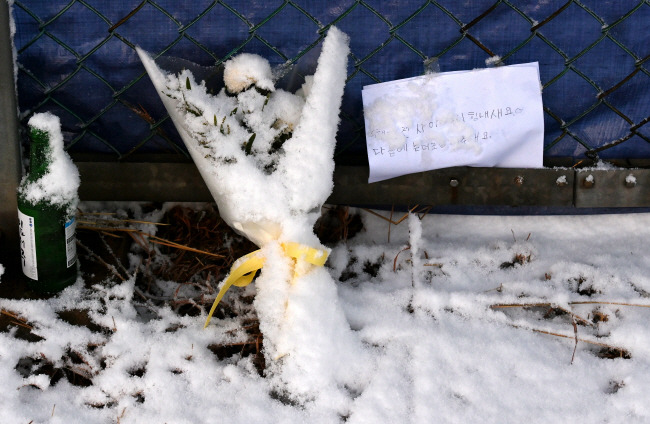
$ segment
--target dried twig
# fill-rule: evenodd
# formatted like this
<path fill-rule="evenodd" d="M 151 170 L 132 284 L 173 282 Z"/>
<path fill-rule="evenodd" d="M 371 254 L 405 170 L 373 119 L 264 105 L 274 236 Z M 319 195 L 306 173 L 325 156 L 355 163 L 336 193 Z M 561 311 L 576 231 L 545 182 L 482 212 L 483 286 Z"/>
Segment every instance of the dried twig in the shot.
<path fill-rule="evenodd" d="M 566 313 L 571 316 L 572 320 L 576 321 L 576 320 L 580 322 L 582 324 L 588 326 L 595 327 L 595 324 L 589 321 L 574 313 L 574 312 L 558 306 L 552 306 L 550 307 L 558 309 Z"/>
<path fill-rule="evenodd" d="M 532 303 L 510 304 L 495 304 L 490 306 L 491 309 L 521 308 L 532 308 L 539 307 L 552 308 L 560 310 L 579 322 L 584 325 L 593 327 L 594 324 L 571 311 L 557 305 L 551 303 L 542 302 L 538 303 Z"/>
<path fill-rule="evenodd" d="M 392 207 L 390 217 L 388 218 L 370 209 L 364 208 L 361 209 L 388 222 L 393 225 L 398 225 L 406 219 L 410 213 L 412 213 L 415 209 L 419 207 L 419 205 L 415 205 L 414 207 L 410 208 L 408 212 L 401 216 L 399 220 L 395 221 L 391 218 L 394 212 L 394 207 Z M 428 210 L 432 208 L 430 207 L 425 209 Z"/>
<path fill-rule="evenodd" d="M 142 249 L 148 253 L 150 253 L 150 249 L 148 247 L 145 243 L 145 239 L 144 238 L 141 234 L 133 232 L 128 232 L 127 234 L 132 238 L 134 242 L 139 245 Z"/>
<path fill-rule="evenodd" d="M 390 243 L 391 231 L 391 225 L 393 222 L 392 220 L 394 212 L 394 205 L 391 205 L 391 209 L 390 218 L 388 221 L 389 222 L 388 227 L 388 231 L 387 242 Z M 397 225 L 402 221 L 399 221 L 396 225 Z"/>
<path fill-rule="evenodd" d="M 572 326 L 573 324 L 575 342 L 571 360 L 571 364 L 573 364 L 578 343 L 578 332 L 576 320 L 574 316 L 572 314 Z"/>
<path fill-rule="evenodd" d="M 125 406 L 122 410 L 121 414 L 117 417 L 117 424 L 120 424 L 122 418 L 124 418 L 126 410 L 126 408 Z"/>
<path fill-rule="evenodd" d="M 574 339 L 575 343 L 571 361 L 573 363 L 578 342 L 582 342 L 593 345 L 600 346 L 609 350 L 619 352 L 622 358 L 627 353 L 626 349 L 615 346 L 578 337 L 577 320 L 594 327 L 594 324 L 563 308 L 552 304 L 553 303 L 538 302 L 540 303 L 499 304 L 491 305 L 491 309 L 519 308 L 536 307 L 549 307 L 559 309 L 567 313 L 571 316 L 574 333 L 573 336 L 543 330 L 530 327 L 526 327 L 515 324 L 507 324 L 515 328 L 524 328 L 537 333 L 545 334 L 557 337 Z M 650 307 L 650 305 L 621 303 L 615 302 L 579 301 L 574 302 L 569 302 L 569 305 L 582 304 L 605 304 L 625 306 L 629 306 Z"/>
<path fill-rule="evenodd" d="M 401 253 L 407 250 L 410 250 L 411 248 L 412 247 L 408 246 L 398 252 L 394 259 L 393 270 L 395 272 L 396 272 L 397 260 L 400 254 Z"/>
<path fill-rule="evenodd" d="M 494 288 L 483 291 L 483 293 L 487 293 L 493 291 L 499 292 L 499 293 L 503 291 L 503 283 L 500 284 L 500 285 Z"/>
<path fill-rule="evenodd" d="M 163 226 L 168 226 L 171 224 L 164 223 L 140 220 L 131 219 L 125 218 L 115 218 L 111 219 L 107 218 L 95 218 L 88 220 L 82 217 L 87 217 L 102 216 L 107 215 L 112 217 L 116 213 L 107 213 L 101 212 L 93 213 L 79 212 L 80 219 L 78 221 L 79 224 L 85 224 L 92 225 L 103 224 L 103 226 L 114 227 L 123 227 L 125 223 L 144 224 L 148 225 Z"/>
<path fill-rule="evenodd" d="M 170 224 L 128 219 L 110 220 L 112 219 L 101 219 L 99 220 L 79 220 L 78 229 L 84 229 L 99 232 L 103 234 L 115 232 L 123 232 L 128 234 L 142 247 L 148 250 L 142 242 L 146 238 L 152 243 L 158 244 L 182 250 L 190 251 L 195 253 L 199 253 L 220 258 L 224 256 L 194 248 L 159 237 L 153 235 L 134 228 L 127 227 L 123 224 L 130 223 L 134 223 L 160 225 L 168 226 Z M 140 240 L 136 239 L 135 235 L 139 236 Z"/>
<path fill-rule="evenodd" d="M 583 305 L 598 304 L 609 305 L 622 306 L 639 307 L 650 308 L 650 304 L 639 304 L 629 303 L 617 302 L 597 301 L 576 301 L 572 302 L 569 302 L 570 305 Z"/>
<path fill-rule="evenodd" d="M 144 299 L 142 300 L 149 301 L 149 300 L 166 301 L 164 302 L 174 299 L 174 297 L 168 296 L 156 296 L 149 293 L 146 293 L 136 286 L 135 288 L 134 286 L 134 292 Z"/>
<path fill-rule="evenodd" d="M 362 209 L 365 211 L 386 221 L 389 223 L 388 230 L 388 243 L 390 243 L 391 228 L 391 224 L 394 225 L 398 225 L 402 223 L 415 209 L 419 207 L 419 205 L 416 205 L 408 210 L 408 212 L 403 215 L 399 220 L 395 221 L 393 220 L 394 208 L 393 204 L 391 207 L 391 212 L 389 218 L 387 218 L 380 214 L 370 209 L 364 208 Z M 432 208 L 430 206 L 429 208 L 425 208 L 426 212 Z"/>
<path fill-rule="evenodd" d="M 153 243 L 188 251 L 196 253 L 200 253 L 218 258 L 224 258 L 223 255 L 213 253 L 198 249 L 192 248 L 188 246 L 177 243 L 155 236 L 148 235 L 149 241 Z"/>
<path fill-rule="evenodd" d="M 567 303 L 570 305 L 609 305 L 622 306 L 639 307 L 650 308 L 650 304 L 640 304 L 619 302 L 599 301 L 572 301 Z M 490 306 L 491 308 L 496 309 L 508 308 L 529 307 L 538 307 L 549 306 L 558 307 L 551 303 L 539 302 L 541 303 L 521 303 L 499 304 L 495 304 Z"/>
<path fill-rule="evenodd" d="M 108 244 L 103 236 L 99 236 L 106 250 L 112 257 L 115 263 L 115 264 L 125 273 L 123 274 L 128 276 L 129 272 L 125 267 L 122 262 L 117 256 L 109 244 Z"/>
<path fill-rule="evenodd" d="M 26 320 L 17 315 L 12 312 L 8 311 L 4 309 L 0 309 L 0 314 L 5 315 L 13 319 L 11 323 L 25 328 L 29 330 L 33 330 L 33 327 L 28 324 Z"/>
<path fill-rule="evenodd" d="M 92 258 L 98 262 L 103 265 L 112 273 L 118 278 L 122 281 L 126 281 L 126 278 L 119 273 L 114 265 L 109 264 L 105 261 L 99 256 L 86 246 L 77 238 L 77 245 L 83 248 L 88 254 Z"/>
<path fill-rule="evenodd" d="M 508 323 L 511 327 L 521 329 L 526 329 L 536 333 L 544 334 L 562 338 L 572 339 L 589 344 L 598 346 L 621 352 L 627 352 L 627 350 L 619 347 L 604 343 L 586 339 L 582 338 L 576 338 L 575 334 L 574 336 L 553 332 L 539 329 L 531 327 L 525 327 L 520 325 Z"/>

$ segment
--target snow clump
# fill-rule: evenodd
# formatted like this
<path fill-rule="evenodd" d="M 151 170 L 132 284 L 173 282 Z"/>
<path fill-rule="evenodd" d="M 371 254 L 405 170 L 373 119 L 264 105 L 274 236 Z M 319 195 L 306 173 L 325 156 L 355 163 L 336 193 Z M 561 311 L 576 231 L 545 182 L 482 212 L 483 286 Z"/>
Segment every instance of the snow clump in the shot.
<path fill-rule="evenodd" d="M 78 190 L 80 183 L 79 173 L 71 158 L 64 149 L 63 137 L 59 118 L 51 113 L 39 113 L 33 115 L 28 124 L 31 129 L 47 133 L 49 138 L 49 147 L 47 160 L 49 164 L 45 175 L 33 181 L 28 181 L 29 175 L 25 176 L 20 184 L 19 193 L 25 200 L 31 203 L 37 203 L 42 202 L 56 206 L 65 207 L 73 214 L 76 209 L 78 202 Z"/>
<path fill-rule="evenodd" d="M 229 92 L 235 94 L 243 91 L 253 85 L 262 90 L 273 91 L 274 87 L 272 72 L 270 65 L 266 59 L 254 54 L 243 53 L 229 60 L 225 63 L 224 76 L 224 83 Z"/>

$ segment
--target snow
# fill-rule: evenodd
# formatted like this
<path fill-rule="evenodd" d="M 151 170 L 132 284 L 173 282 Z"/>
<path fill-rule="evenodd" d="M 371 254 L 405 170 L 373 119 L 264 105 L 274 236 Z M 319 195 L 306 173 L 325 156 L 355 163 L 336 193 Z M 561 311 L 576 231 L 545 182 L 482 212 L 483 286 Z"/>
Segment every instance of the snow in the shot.
<path fill-rule="evenodd" d="M 229 60 L 225 63 L 224 76 L 224 82 L 226 87 L 230 93 L 239 93 L 244 90 L 253 85 L 263 90 L 273 91 L 274 87 L 272 70 L 268 62 L 260 56 L 252 54 L 244 53 Z"/>
<path fill-rule="evenodd" d="M 57 206 L 68 207 L 71 214 L 74 214 L 78 201 L 77 193 L 80 183 L 78 170 L 67 153 L 64 149 L 63 137 L 61 132 L 60 121 L 58 117 L 48 112 L 34 114 L 28 123 L 29 127 L 49 133 L 50 148 L 48 152 L 49 165 L 46 174 L 35 181 L 28 181 L 27 176 L 23 177 L 18 193 L 31 203 L 45 202 Z"/>
<path fill-rule="evenodd" d="M 620 169 L 614 165 L 613 164 L 599 159 L 594 166 L 583 168 L 586 170 L 611 170 Z"/>
<path fill-rule="evenodd" d="M 0 331 L 0 376 L 5 389 L 0 400 L 0 422 L 71 423 L 211 422 L 258 423 L 521 422 L 647 422 L 650 417 L 647 401 L 650 341 L 643 324 L 650 312 L 650 286 L 645 249 L 650 231 L 650 214 L 543 217 L 408 215 L 400 226 L 360 210 L 365 231 L 330 248 L 321 245 L 312 228 L 332 187 L 333 153 L 349 50 L 347 36 L 335 28 L 329 28 L 316 71 L 296 94 L 274 87 L 274 71 L 262 56 L 242 54 L 225 63 L 224 90 L 213 96 L 187 69 L 176 75 L 165 74 L 144 51 L 137 51 L 214 198 L 225 221 L 259 246 L 266 263 L 254 284 L 241 290 L 254 298 L 255 317 L 263 334 L 264 372 L 261 376 L 252 357 L 241 354 L 219 358 L 213 346 L 234 346 L 247 340 L 244 315 L 216 319 L 204 330 L 205 313 L 192 317 L 142 300 L 136 282 L 144 264 L 137 246 L 133 247 L 125 280 L 110 278 L 94 285 L 82 278 L 51 299 L 0 299 L 0 309 L 13 320 Z M 64 152 L 58 117 L 37 113 L 29 124 L 50 133 L 56 151 L 51 172 L 22 193 L 28 198 L 59 203 L 77 199 L 78 175 Z M 289 258 L 282 244 L 301 243 L 331 257 L 325 268 Z M 63 312 L 85 311 L 92 325 L 74 325 L 62 317 Z M 176 294 L 179 281 L 156 281 L 164 299 Z M 163 210 L 143 214 L 137 206 L 127 215 L 146 220 L 160 219 Z M 242 291 L 232 290 L 223 301 L 235 308 Z M 46 370 L 58 370 L 62 378 L 55 382 Z M 463 130 L 450 115 L 448 123 L 459 133 Z M 603 348 L 618 358 L 603 358 Z"/>
<path fill-rule="evenodd" d="M 354 336 L 333 334 L 318 338 L 305 329 L 289 334 L 313 345 L 314 361 L 296 362 L 282 373 L 260 377 L 248 355 L 220 359 L 207 347 L 213 344 L 236 343 L 246 339 L 241 318 L 212 319 L 214 324 L 203 330 L 204 317 L 179 316 L 166 306 L 149 306 L 149 314 L 141 314 L 143 302 L 135 295 L 135 260 L 128 281 L 109 280 L 88 288 L 81 279 L 51 300 L 0 299 L 0 308 L 22 317 L 41 339 L 33 342 L 17 336 L 16 326 L 0 333 L 0 375 L 4 388 L 0 403 L 0 422 L 71 423 L 213 422 L 354 423 L 429 422 L 613 422 L 642 423 L 650 420 L 647 398 L 650 382 L 644 377 L 650 370 L 650 336 L 645 325 L 650 311 L 649 304 L 650 280 L 645 249 L 650 232 L 650 214 L 575 216 L 491 216 L 413 215 L 397 226 L 361 210 L 365 229 L 352 239 L 334 246 L 327 266 L 306 275 L 293 299 L 307 295 L 306 309 L 287 310 L 301 319 L 329 320 L 328 308 L 308 294 L 324 284 L 341 308 Z M 262 292 L 288 290 L 274 285 L 272 275 L 287 266 L 276 244 L 266 247 L 270 265 L 246 293 L 256 293 L 255 308 L 281 308 Z M 65 378 L 52 385 L 47 375 L 33 371 L 45 362 L 86 373 L 93 385 L 73 385 Z M 277 390 L 278 377 L 295 386 L 320 387 L 323 396 L 289 401 Z M 544 303 L 559 306 L 590 323 L 577 325 L 578 344 L 573 360 L 574 332 L 571 316 L 550 313 L 550 308 L 497 307 L 505 304 L 531 305 Z M 60 311 L 85 309 L 101 330 L 72 325 L 59 317 Z M 593 342 L 623 348 L 630 358 L 605 359 L 595 355 L 601 347 Z M 320 274 L 328 274 L 337 282 L 333 289 Z M 242 292 L 231 292 L 225 301 L 234 303 Z M 331 373 L 344 384 L 331 388 Z M 83 360 L 70 363 L 70 351 Z M 322 348 L 331 359 L 318 357 Z M 161 215 L 158 210 L 142 218 Z"/>
<path fill-rule="evenodd" d="M 175 75 L 164 72 L 143 50 L 138 53 L 227 223 L 259 246 L 266 263 L 249 293 L 264 340 L 264 376 L 259 375 L 251 357 L 219 359 L 210 354 L 209 340 L 220 345 L 241 341 L 241 317 L 213 321 L 204 334 L 197 331 L 203 320 L 177 316 L 164 308 L 152 308 L 154 317 L 144 321 L 133 307 L 134 279 L 113 286 L 122 294 L 102 297 L 106 310 L 91 315 L 112 331 L 100 349 L 112 361 L 93 378 L 93 389 L 107 399 L 102 404 L 123 422 L 135 422 L 152 413 L 155 421 L 204 422 L 217 414 L 225 422 L 434 422 L 575 421 L 583 418 L 587 405 L 592 418 L 614 419 L 628 412 L 628 422 L 649 417 L 641 396 L 649 384 L 629 380 L 629 375 L 646 371 L 648 345 L 636 324 L 646 311 L 637 305 L 650 290 L 643 255 L 628 254 L 628 247 L 642 253 L 647 230 L 634 232 L 635 219 L 648 223 L 648 215 L 605 217 L 503 217 L 409 216 L 404 225 L 388 227 L 387 221 L 364 213 L 365 232 L 330 250 L 321 246 L 312 229 L 321 207 L 332 188 L 333 150 L 349 49 L 347 36 L 331 27 L 324 42 L 316 72 L 294 95 L 272 85 L 274 72 L 263 57 L 240 54 L 225 65 L 224 89 L 214 96 L 187 70 Z M 331 255 L 328 268 L 315 267 L 289 256 L 282 243 L 299 243 Z M 627 358 L 605 359 L 597 355 L 604 347 Z M 458 134 L 466 129 L 451 115 L 446 123 Z M 189 398 L 186 408 L 175 407 L 168 399 Z M 596 238 L 581 233 L 594 226 L 603 227 Z M 378 104 L 384 115 L 396 113 L 394 107 Z M 631 233 L 620 232 L 622 219 L 628 221 Z M 131 369 L 142 370 L 133 384 Z M 226 295 L 225 302 L 232 301 L 237 292 Z"/>
<path fill-rule="evenodd" d="M 501 56 L 497 55 L 495 55 L 490 57 L 485 60 L 485 63 L 487 67 L 500 65 L 502 60 Z"/>

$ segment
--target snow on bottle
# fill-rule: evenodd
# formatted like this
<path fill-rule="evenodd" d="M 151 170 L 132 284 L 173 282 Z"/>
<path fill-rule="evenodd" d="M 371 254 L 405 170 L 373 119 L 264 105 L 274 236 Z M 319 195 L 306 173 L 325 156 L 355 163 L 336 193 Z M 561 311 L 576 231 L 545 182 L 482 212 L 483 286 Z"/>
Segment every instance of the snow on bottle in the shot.
<path fill-rule="evenodd" d="M 77 277 L 77 260 L 75 230 L 76 226 L 75 213 L 78 202 L 79 173 L 69 156 L 64 150 L 59 118 L 51 113 L 40 113 L 34 115 L 28 123 L 31 141 L 30 163 L 29 172 L 23 178 L 18 189 L 18 206 L 21 262 L 23 271 L 31 288 L 41 292 L 57 292 L 74 283 Z"/>

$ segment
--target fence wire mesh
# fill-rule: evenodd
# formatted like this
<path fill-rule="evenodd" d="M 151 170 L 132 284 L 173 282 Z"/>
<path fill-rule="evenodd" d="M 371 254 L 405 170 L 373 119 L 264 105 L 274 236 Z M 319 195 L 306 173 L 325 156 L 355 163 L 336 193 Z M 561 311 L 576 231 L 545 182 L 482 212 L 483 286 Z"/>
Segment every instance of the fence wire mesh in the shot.
<path fill-rule="evenodd" d="M 133 49 L 137 44 L 157 56 L 175 56 L 206 66 L 218 65 L 240 51 L 261 54 L 274 65 L 291 63 L 313 68 L 320 43 L 333 24 L 351 36 L 351 52 L 337 145 L 337 157 L 357 157 L 366 151 L 360 88 L 368 84 L 419 75 L 434 62 L 444 71 L 535 61 L 540 62 L 545 116 L 545 157 L 650 158 L 650 70 L 650 0 L 512 1 L 335 0 L 326 2 L 310 0 L 258 1 L 231 0 L 179 2 L 170 0 L 120 1 L 80 0 L 64 1 L 14 0 L 13 9 L 16 32 L 14 40 L 17 52 L 19 106 L 23 125 L 34 112 L 52 111 L 61 117 L 67 146 L 70 152 L 107 153 L 121 160 L 136 152 L 185 154 L 186 153 Z"/>

